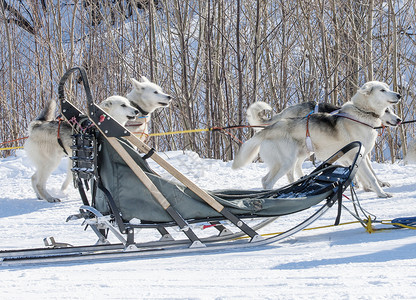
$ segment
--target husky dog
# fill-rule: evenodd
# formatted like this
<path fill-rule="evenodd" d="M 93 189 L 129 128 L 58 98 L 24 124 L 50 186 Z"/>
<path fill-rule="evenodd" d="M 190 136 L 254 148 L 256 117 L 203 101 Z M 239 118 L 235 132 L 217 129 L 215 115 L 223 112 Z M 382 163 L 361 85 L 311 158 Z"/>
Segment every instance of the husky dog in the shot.
<path fill-rule="evenodd" d="M 25 143 L 24 148 L 29 158 L 35 166 L 36 170 L 34 174 L 31 178 L 32 186 L 36 194 L 38 199 L 43 199 L 49 202 L 58 202 L 61 200 L 54 197 L 49 194 L 46 189 L 46 182 L 52 171 L 56 169 L 65 154 L 71 153 L 72 137 L 71 139 L 72 129 L 69 123 L 56 121 L 55 119 L 56 101 L 50 100 L 35 121 L 32 121 L 29 125 L 29 137 Z M 112 96 L 103 101 L 99 106 L 117 121 L 123 125 L 129 120 L 134 119 L 139 112 L 136 108 L 132 107 L 128 99 L 120 96 Z M 68 186 L 72 178 L 71 165 L 71 161 L 69 161 L 66 179 L 62 185 L 61 190 L 65 190 Z M 58 142 L 58 131 L 62 143 L 62 147 Z"/>
<path fill-rule="evenodd" d="M 338 114 L 315 113 L 306 118 L 290 118 L 282 119 L 258 132 L 242 146 L 233 163 L 232 168 L 237 169 L 251 162 L 259 152 L 261 157 L 270 169 L 267 175 L 262 179 L 263 187 L 270 190 L 277 180 L 293 168 L 299 157 L 306 157 L 312 149 L 319 160 L 324 160 L 347 144 L 353 141 L 360 141 L 364 147 L 364 156 L 368 155 L 374 145 L 377 133 L 374 128 L 381 125 L 381 117 L 390 105 L 398 103 L 401 97 L 398 93 L 391 91 L 386 83 L 373 81 L 365 83 L 350 100 L 342 106 Z M 367 163 L 362 163 L 358 169 L 357 174 L 360 180 L 380 197 L 388 197 L 392 196 L 383 191 Z"/>
<path fill-rule="evenodd" d="M 266 117 L 272 114 L 272 109 L 270 105 L 264 102 L 259 101 L 250 105 L 247 111 L 247 118 L 251 126 L 259 126 L 253 128 L 257 131 L 261 130 L 263 126 L 267 126 L 275 123 L 284 118 L 294 118 L 305 117 L 309 114 L 318 112 L 323 113 L 336 113 L 341 107 L 326 103 L 317 103 L 312 101 L 300 103 L 286 108 L 272 117 Z M 399 125 L 402 120 L 395 114 L 392 106 L 388 106 L 385 110 L 384 114 L 380 117 L 383 126 L 389 126 L 394 127 Z M 306 157 L 298 157 L 298 160 L 291 170 L 286 174 L 290 182 L 293 182 L 295 178 L 295 173 L 298 178 L 304 176 L 301 166 Z M 371 165 L 371 161 L 368 155 L 366 158 L 366 163 L 376 177 L 380 186 L 391 186 L 388 182 L 381 181 L 376 175 Z M 362 188 L 367 191 L 371 188 L 365 185 Z"/>
<path fill-rule="evenodd" d="M 133 86 L 132 91 L 126 96 L 134 107 L 140 111 L 140 113 L 135 120 L 127 122 L 126 126 L 130 131 L 138 135 L 140 139 L 145 140 L 148 134 L 148 125 L 151 113 L 156 109 L 162 107 L 168 107 L 172 98 L 171 96 L 163 92 L 162 88 L 156 84 L 149 81 L 145 76 L 141 76 L 141 80 L 140 82 L 133 78 L 130 79 Z"/>

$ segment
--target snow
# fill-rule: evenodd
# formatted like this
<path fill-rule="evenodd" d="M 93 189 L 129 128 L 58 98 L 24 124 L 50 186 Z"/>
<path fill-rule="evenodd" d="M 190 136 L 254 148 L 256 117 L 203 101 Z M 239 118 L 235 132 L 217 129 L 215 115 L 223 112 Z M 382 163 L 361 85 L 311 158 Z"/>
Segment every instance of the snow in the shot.
<path fill-rule="evenodd" d="M 369 234 L 358 224 L 347 225 L 300 232 L 282 242 L 251 249 L 141 259 L 48 265 L 0 267 L 0 299 L 6 299 L 114 299 L 380 299 L 415 299 L 416 231 L 405 229 L 382 231 Z M 23 151 L 18 151 L 16 156 L 0 160 L 0 249 L 43 247 L 43 238 L 53 236 L 57 242 L 65 242 L 75 245 L 95 244 L 96 237 L 90 229 L 85 231 L 80 221 L 65 222 L 67 217 L 78 212 L 81 201 L 77 191 L 71 187 L 64 195 L 58 190 L 65 177 L 65 162 L 54 172 L 48 182 L 48 187 L 52 194 L 62 198 L 62 203 L 49 203 L 37 200 L 30 184 L 30 178 L 34 170 Z M 240 170 L 231 171 L 231 163 L 210 159 L 201 159 L 196 153 L 177 151 L 164 153 L 164 157 L 199 186 L 206 189 L 261 189 L 260 178 L 266 173 L 267 167 L 261 163 L 254 163 Z M 381 220 L 390 220 L 394 218 L 416 216 L 416 176 L 413 165 L 372 163 L 379 178 L 392 184 L 384 190 L 395 195 L 390 199 L 379 199 L 374 193 L 357 190 L 358 196 L 364 208 Z M 311 227 L 333 224 L 337 209 L 333 208 Z M 295 222 L 303 219 L 303 212 L 287 217 Z M 347 222 L 354 220 L 345 210 L 340 221 Z M 264 233 L 279 231 L 278 225 L 264 229 Z M 161 168 L 152 163 L 152 167 L 164 176 L 169 177 Z M 283 186 L 288 182 L 283 177 L 275 186 Z M 313 170 L 311 164 L 306 162 L 303 167 L 307 171 Z M 376 223 L 376 228 L 388 228 Z"/>

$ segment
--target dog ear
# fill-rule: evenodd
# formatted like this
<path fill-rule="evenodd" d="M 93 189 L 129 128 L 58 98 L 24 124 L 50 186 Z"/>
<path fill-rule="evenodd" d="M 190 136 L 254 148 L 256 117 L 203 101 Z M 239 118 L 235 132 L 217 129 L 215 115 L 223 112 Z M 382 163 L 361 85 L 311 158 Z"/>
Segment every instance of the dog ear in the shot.
<path fill-rule="evenodd" d="M 145 76 L 141 76 L 141 82 L 150 82 Z"/>
<path fill-rule="evenodd" d="M 140 90 L 142 89 L 142 85 L 141 82 L 140 82 L 137 80 L 133 78 L 130 78 L 130 80 L 132 84 L 135 89 Z"/>
<path fill-rule="evenodd" d="M 113 105 L 112 104 L 111 100 L 106 100 L 102 102 L 100 106 L 104 108 L 109 108 Z"/>
<path fill-rule="evenodd" d="M 374 86 L 372 84 L 366 83 L 357 91 L 360 92 L 362 94 L 366 95 L 370 95 L 373 90 Z"/>

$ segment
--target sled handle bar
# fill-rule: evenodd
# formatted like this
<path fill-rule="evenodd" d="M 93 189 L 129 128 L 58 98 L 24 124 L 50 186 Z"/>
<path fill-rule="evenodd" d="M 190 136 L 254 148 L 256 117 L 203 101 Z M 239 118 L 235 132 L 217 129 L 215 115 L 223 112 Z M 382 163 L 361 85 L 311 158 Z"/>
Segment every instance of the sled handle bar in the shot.
<path fill-rule="evenodd" d="M 73 67 L 65 72 L 65 73 L 61 78 L 59 83 L 58 90 L 59 99 L 61 103 L 61 105 L 66 101 L 65 97 L 64 86 L 66 82 L 71 74 L 78 70 L 80 73 L 82 81 L 85 91 L 89 109 L 93 108 L 93 100 L 91 91 L 86 71 L 83 67 Z"/>
<path fill-rule="evenodd" d="M 106 133 L 107 136 L 112 137 L 130 136 L 130 132 L 124 128 L 121 124 L 116 121 L 104 111 L 100 107 L 94 103 L 88 79 L 85 68 L 80 67 L 73 67 L 67 71 L 62 77 L 59 83 L 58 90 L 59 99 L 61 103 L 61 107 L 62 113 L 66 118 L 68 120 L 75 116 L 75 117 L 79 118 L 84 115 L 72 104 L 66 100 L 65 95 L 64 87 L 66 82 L 71 74 L 76 71 L 79 71 L 83 84 L 86 95 L 88 107 L 87 106 L 88 116 L 93 122 L 99 126 L 102 131 Z"/>

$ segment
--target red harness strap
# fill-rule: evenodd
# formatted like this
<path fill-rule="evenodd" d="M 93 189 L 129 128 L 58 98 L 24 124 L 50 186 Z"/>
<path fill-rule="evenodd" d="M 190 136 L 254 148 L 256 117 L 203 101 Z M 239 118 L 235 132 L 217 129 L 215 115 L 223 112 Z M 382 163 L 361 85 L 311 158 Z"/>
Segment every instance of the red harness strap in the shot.
<path fill-rule="evenodd" d="M 375 129 L 374 127 L 369 124 L 368 124 L 364 122 L 360 121 L 348 116 L 348 115 L 341 113 L 337 114 L 336 116 L 348 119 L 361 124 L 369 127 L 373 129 Z"/>
<path fill-rule="evenodd" d="M 310 135 L 309 128 L 309 119 L 311 115 L 314 112 L 312 112 L 307 115 L 306 132 L 306 136 L 305 141 L 307 150 L 310 152 L 314 152 L 314 149 Z"/>

